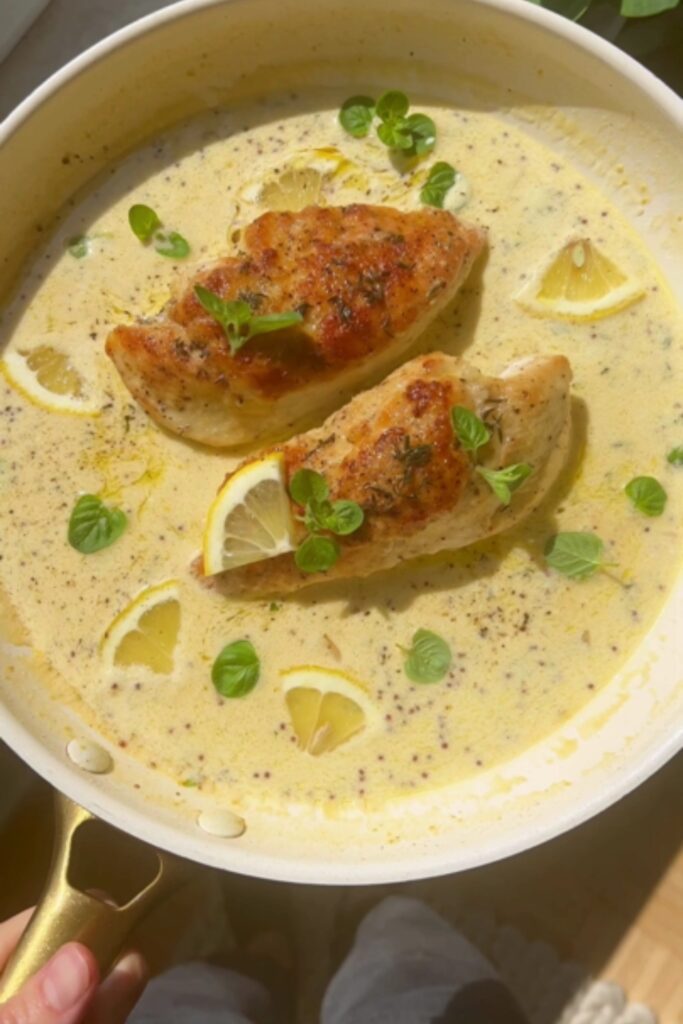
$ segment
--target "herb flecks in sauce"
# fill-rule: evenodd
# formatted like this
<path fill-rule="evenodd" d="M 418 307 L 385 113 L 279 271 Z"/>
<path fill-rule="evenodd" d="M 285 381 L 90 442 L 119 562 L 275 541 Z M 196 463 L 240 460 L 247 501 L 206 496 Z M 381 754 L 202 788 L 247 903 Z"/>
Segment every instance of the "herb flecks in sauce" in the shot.
<path fill-rule="evenodd" d="M 678 467 L 683 466 L 683 445 L 671 449 L 667 455 L 667 462 L 672 465 Z"/>

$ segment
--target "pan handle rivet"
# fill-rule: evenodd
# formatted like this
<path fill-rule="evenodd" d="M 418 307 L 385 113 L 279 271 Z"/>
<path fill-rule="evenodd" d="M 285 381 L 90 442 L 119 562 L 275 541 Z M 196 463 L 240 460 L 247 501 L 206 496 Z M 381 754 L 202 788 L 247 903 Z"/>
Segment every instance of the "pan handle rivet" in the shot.
<path fill-rule="evenodd" d="M 229 810 L 219 809 L 217 810 L 206 810 L 200 813 L 197 820 L 199 827 L 208 834 L 221 838 L 235 838 L 243 834 L 246 828 L 246 823 L 244 819 Z"/>
<path fill-rule="evenodd" d="M 103 774 L 109 772 L 113 766 L 113 760 L 109 752 L 99 745 L 89 740 L 73 739 L 68 744 L 66 750 L 68 758 L 78 767 L 84 771 L 96 774 Z"/>

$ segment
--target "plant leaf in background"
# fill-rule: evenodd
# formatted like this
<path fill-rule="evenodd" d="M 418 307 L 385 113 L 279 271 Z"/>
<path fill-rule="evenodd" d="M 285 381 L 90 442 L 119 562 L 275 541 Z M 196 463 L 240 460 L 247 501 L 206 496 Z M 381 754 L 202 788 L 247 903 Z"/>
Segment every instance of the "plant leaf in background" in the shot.
<path fill-rule="evenodd" d="M 620 14 L 625 17 L 629 18 L 650 17 L 675 8 L 679 5 L 680 0 L 621 0 Z"/>
<path fill-rule="evenodd" d="M 621 0 L 620 7 L 620 14 L 626 18 L 639 18 L 650 17 L 678 7 L 681 0 Z M 537 5 L 553 11 L 573 20 L 577 20 L 583 16 L 594 0 L 529 0 Z"/>

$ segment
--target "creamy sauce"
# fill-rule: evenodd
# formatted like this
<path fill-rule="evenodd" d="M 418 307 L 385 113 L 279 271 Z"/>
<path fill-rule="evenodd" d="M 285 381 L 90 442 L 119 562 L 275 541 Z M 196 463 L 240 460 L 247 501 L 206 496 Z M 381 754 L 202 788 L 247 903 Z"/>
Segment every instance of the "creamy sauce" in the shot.
<path fill-rule="evenodd" d="M 489 229 L 490 251 L 454 306 L 428 333 L 423 344 L 462 354 L 484 372 L 496 373 L 517 357 L 539 352 L 567 354 L 575 373 L 574 448 L 566 474 L 541 512 L 510 533 L 480 545 L 352 584 L 321 586 L 281 602 L 235 602 L 200 587 L 190 573 L 211 498 L 236 459 L 164 435 L 134 404 L 102 350 L 106 334 L 118 322 L 159 311 L 179 268 L 137 242 L 126 223 L 129 205 L 144 201 L 189 239 L 197 262 L 228 252 L 233 234 L 262 210 L 263 186 L 293 162 L 331 168 L 322 191 L 325 202 L 367 201 L 411 208 L 419 203 L 416 173 L 392 167 L 386 149 L 373 139 L 353 140 L 341 131 L 334 110 L 301 114 L 282 105 L 195 121 L 131 156 L 67 213 L 58 234 L 39 257 L 3 323 L 4 339 L 12 349 L 54 342 L 67 347 L 93 394 L 105 396 L 102 415 L 92 418 L 47 413 L 1 382 L 0 513 L 4 524 L 0 584 L 29 634 L 47 683 L 104 737 L 170 778 L 241 807 L 317 805 L 334 814 L 350 808 L 378 809 L 386 800 L 455 782 L 516 755 L 566 721 L 619 669 L 652 622 L 673 580 L 683 474 L 665 463 L 666 451 L 682 442 L 677 374 L 680 367 L 681 319 L 651 258 L 629 226 L 591 182 L 515 124 L 492 113 L 421 107 L 435 118 L 440 136 L 433 159 L 448 160 L 460 170 L 460 215 Z M 643 301 L 612 317 L 582 325 L 534 319 L 516 305 L 514 296 L 540 261 L 574 234 L 588 237 L 647 290 Z M 281 690 L 279 671 L 302 663 L 346 670 L 363 681 L 380 712 L 380 727 L 317 760 L 298 751 Z M 104 672 L 99 642 L 113 618 L 145 587 L 172 579 L 179 580 L 182 614 L 174 674 L 164 679 L 142 671 Z M 66 524 L 76 496 L 85 491 L 104 494 L 130 515 L 130 528 L 115 545 L 93 556 L 83 557 L 66 544 Z M 556 530 L 593 530 L 604 539 L 613 568 L 582 584 L 546 571 L 541 552 Z M 211 664 L 223 645 L 243 637 L 252 640 L 262 660 L 262 679 L 247 699 L 224 701 L 211 686 Z M 453 669 L 442 684 L 415 686 L 405 676 L 401 649 L 422 626 L 446 637 L 454 653 Z M 658 520 L 640 516 L 623 496 L 623 485 L 640 473 L 658 476 L 670 494 L 667 510 Z M 83 231 L 92 239 L 88 257 L 78 260 L 65 251 L 65 241 Z"/>

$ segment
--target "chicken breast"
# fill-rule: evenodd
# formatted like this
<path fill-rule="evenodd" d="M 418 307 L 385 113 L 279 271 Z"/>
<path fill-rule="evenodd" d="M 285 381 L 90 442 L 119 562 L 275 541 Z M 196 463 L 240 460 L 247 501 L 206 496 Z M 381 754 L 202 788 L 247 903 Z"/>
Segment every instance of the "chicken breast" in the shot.
<path fill-rule="evenodd" d="M 132 395 L 157 423 L 180 436 L 217 447 L 251 443 L 286 433 L 307 418 L 339 406 L 374 374 L 378 375 L 397 364 L 428 325 L 453 298 L 485 242 L 484 232 L 457 221 L 450 213 L 431 208 L 405 213 L 386 207 L 357 205 L 327 208 L 309 207 L 297 213 L 266 213 L 245 229 L 242 252 L 199 271 L 155 320 L 114 328 L 105 346 Z M 246 300 L 257 315 L 297 311 L 304 317 L 300 325 L 252 338 L 233 355 L 223 329 L 199 303 L 193 288 L 199 284 L 226 300 Z"/>
<path fill-rule="evenodd" d="M 359 395 L 325 422 L 321 428 L 302 434 L 278 449 L 284 452 L 288 481 L 302 467 L 322 473 L 329 485 L 331 500 L 346 499 L 360 503 L 366 516 L 359 532 L 338 539 L 342 556 L 326 574 L 304 574 L 297 569 L 293 555 L 283 555 L 223 574 L 219 585 L 231 592 L 284 594 L 324 580 L 363 577 L 419 556 L 461 548 L 513 526 L 538 506 L 565 463 L 570 437 L 570 365 L 564 356 L 531 357 L 510 365 L 499 378 L 486 377 L 464 361 L 437 352 L 413 359 L 373 389 Z M 491 429 L 491 440 L 474 455 L 464 450 L 454 434 L 450 412 L 455 405 L 474 411 Z M 512 495 L 510 505 L 503 505 L 475 466 L 498 469 L 526 462 L 533 472 Z"/>

